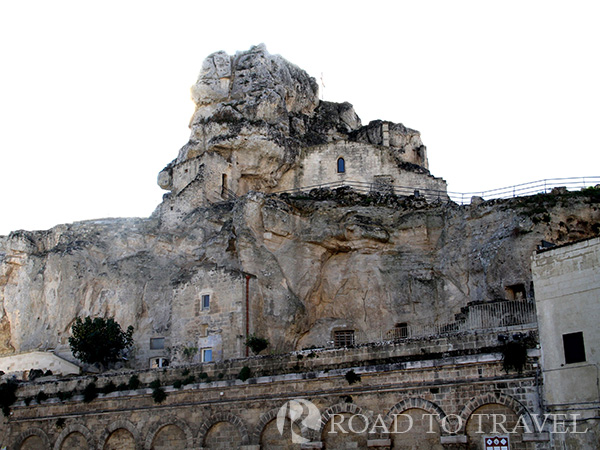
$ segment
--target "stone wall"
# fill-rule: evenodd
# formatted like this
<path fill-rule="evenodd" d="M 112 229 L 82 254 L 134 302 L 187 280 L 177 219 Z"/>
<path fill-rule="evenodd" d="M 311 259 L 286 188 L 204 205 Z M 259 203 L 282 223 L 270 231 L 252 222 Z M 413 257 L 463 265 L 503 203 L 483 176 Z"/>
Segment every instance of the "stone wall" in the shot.
<path fill-rule="evenodd" d="M 247 381 L 227 380 L 188 385 L 181 389 L 166 387 L 168 398 L 160 405 L 153 402 L 150 389 L 111 393 L 84 405 L 79 396 L 62 403 L 55 399 L 28 406 L 18 403 L 4 429 L 7 442 L 14 448 L 36 448 L 28 440 L 47 443 L 47 448 L 173 448 L 234 448 L 251 449 L 300 448 L 291 442 L 289 429 L 281 436 L 276 427 L 277 412 L 291 399 L 302 398 L 312 401 L 321 416 L 320 426 L 297 431 L 311 443 L 301 448 L 333 448 L 353 442 L 360 448 L 403 448 L 411 442 L 418 448 L 452 448 L 457 444 L 472 442 L 472 448 L 480 448 L 481 437 L 474 428 L 472 414 L 480 408 L 495 408 L 530 421 L 529 414 L 539 412 L 535 370 L 536 354 L 532 352 L 529 363 L 522 374 L 504 372 L 499 353 L 484 353 L 363 366 L 364 358 L 395 351 L 393 347 L 372 348 L 373 355 L 366 349 L 337 350 L 337 357 L 351 366 L 343 369 L 328 368 L 326 353 L 310 359 L 314 365 L 309 371 L 252 378 Z M 537 437 L 520 429 L 512 436 L 514 449 L 550 448 L 547 435 Z M 356 433 L 331 433 L 332 420 L 347 419 L 342 428 L 349 432 L 347 420 L 356 413 L 364 423 Z M 394 420 L 402 420 L 395 415 L 405 412 L 413 415 L 418 423 L 407 433 L 394 433 Z M 360 382 L 349 384 L 345 376 L 350 367 L 360 376 Z M 373 428 L 378 416 L 387 424 L 387 428 Z M 30 394 L 41 385 L 36 384 L 18 394 Z M 152 377 L 163 377 L 163 371 L 151 371 Z M 424 441 L 422 432 L 431 429 Z M 396 431 L 407 424 L 397 423 Z M 59 382 L 56 389 L 67 388 Z M 431 419 L 424 418 L 423 414 L 430 414 Z M 75 442 L 79 447 L 67 447 Z"/>

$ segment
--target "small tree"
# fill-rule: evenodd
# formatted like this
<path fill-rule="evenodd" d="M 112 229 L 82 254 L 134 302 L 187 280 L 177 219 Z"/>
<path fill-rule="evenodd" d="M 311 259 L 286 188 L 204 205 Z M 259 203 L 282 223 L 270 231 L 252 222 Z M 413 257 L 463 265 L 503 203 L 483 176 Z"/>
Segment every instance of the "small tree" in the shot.
<path fill-rule="evenodd" d="M 72 328 L 72 337 L 69 338 L 69 343 L 74 356 L 82 362 L 90 364 L 99 364 L 103 370 L 110 363 L 118 360 L 123 350 L 129 347 L 133 344 L 133 327 L 129 326 L 126 332 L 122 331 L 120 325 L 112 319 L 97 318 L 93 319 L 89 316 L 84 319 L 77 318 Z"/>

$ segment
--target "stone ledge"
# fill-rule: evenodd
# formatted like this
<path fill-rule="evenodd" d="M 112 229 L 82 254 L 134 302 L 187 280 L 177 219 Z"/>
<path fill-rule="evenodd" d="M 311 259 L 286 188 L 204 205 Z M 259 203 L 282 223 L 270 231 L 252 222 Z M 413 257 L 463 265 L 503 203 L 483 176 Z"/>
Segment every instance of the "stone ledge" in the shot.
<path fill-rule="evenodd" d="M 306 449 L 322 449 L 323 447 L 323 443 L 321 442 L 310 442 L 302 444 L 300 448 L 303 450 Z"/>

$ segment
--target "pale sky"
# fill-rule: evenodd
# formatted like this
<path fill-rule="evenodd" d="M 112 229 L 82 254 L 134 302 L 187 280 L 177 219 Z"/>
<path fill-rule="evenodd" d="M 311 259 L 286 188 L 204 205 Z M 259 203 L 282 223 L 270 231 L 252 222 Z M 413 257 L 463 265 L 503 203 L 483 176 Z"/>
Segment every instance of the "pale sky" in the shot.
<path fill-rule="evenodd" d="M 594 1 L 373 1 L 239 1 L 217 2 L 187 1 L 0 1 L 0 185 L 3 194 L 0 212 L 0 236 L 16 229 L 47 229 L 57 224 L 106 217 L 148 217 L 165 193 L 156 184 L 157 174 L 189 139 L 188 123 L 194 108 L 188 88 L 195 82 L 205 56 L 221 49 L 231 54 L 264 41 L 270 53 L 281 55 L 319 80 L 323 72 L 325 100 L 352 103 L 364 124 L 375 119 L 391 120 L 419 130 L 428 151 L 431 173 L 447 180 L 450 191 L 478 191 L 547 178 L 600 175 L 600 25 L 600 2 Z"/>

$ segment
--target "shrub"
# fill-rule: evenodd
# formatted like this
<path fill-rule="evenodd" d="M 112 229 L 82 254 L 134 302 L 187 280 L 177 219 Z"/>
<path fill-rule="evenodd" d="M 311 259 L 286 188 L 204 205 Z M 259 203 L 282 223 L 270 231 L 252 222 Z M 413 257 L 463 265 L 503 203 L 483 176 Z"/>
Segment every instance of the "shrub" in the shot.
<path fill-rule="evenodd" d="M 138 376 L 134 374 L 134 375 L 131 376 L 128 382 L 128 385 L 129 389 L 134 390 L 138 389 L 140 387 L 140 383 L 141 384 Z"/>
<path fill-rule="evenodd" d="M 250 368 L 248 366 L 244 366 L 240 371 L 237 377 L 239 379 L 243 381 L 245 381 L 253 376 Z"/>
<path fill-rule="evenodd" d="M 94 382 L 90 382 L 84 389 L 83 394 L 83 402 L 88 403 L 94 400 L 98 395 L 98 390 L 96 385 Z"/>
<path fill-rule="evenodd" d="M 108 394 L 117 390 L 117 388 L 113 381 L 111 381 L 101 388 L 101 392 L 104 394 Z"/>
<path fill-rule="evenodd" d="M 350 370 L 345 374 L 345 378 L 350 385 L 361 381 L 361 379 L 360 375 L 357 374 L 353 371 L 355 370 Z"/>
<path fill-rule="evenodd" d="M 40 404 L 44 401 L 48 399 L 48 395 L 43 391 L 39 391 L 35 398 L 37 403 Z"/>
<path fill-rule="evenodd" d="M 129 387 L 127 383 L 122 383 L 117 386 L 117 391 L 124 391 L 129 389 Z"/>
<path fill-rule="evenodd" d="M 267 339 L 255 336 L 256 335 L 250 335 L 246 340 L 246 346 L 252 350 L 254 354 L 258 354 L 269 346 L 269 342 Z"/>
<path fill-rule="evenodd" d="M 183 385 L 192 384 L 196 381 L 195 376 L 193 375 L 188 375 L 183 381 Z"/>
<path fill-rule="evenodd" d="M 161 403 L 167 398 L 167 395 L 165 391 L 159 386 L 158 386 L 154 388 L 152 393 L 152 397 L 156 403 L 160 404 Z"/>
<path fill-rule="evenodd" d="M 17 383 L 11 381 L 0 384 L 0 406 L 4 415 L 9 417 L 10 413 L 10 408 L 16 400 L 16 391 L 18 387 Z"/>
<path fill-rule="evenodd" d="M 58 391 L 57 394 L 57 396 L 61 402 L 70 399 L 73 395 L 73 391 Z"/>
<path fill-rule="evenodd" d="M 155 389 L 160 388 L 161 384 L 161 383 L 159 379 L 156 379 L 150 383 L 149 387 L 153 389 Z"/>

